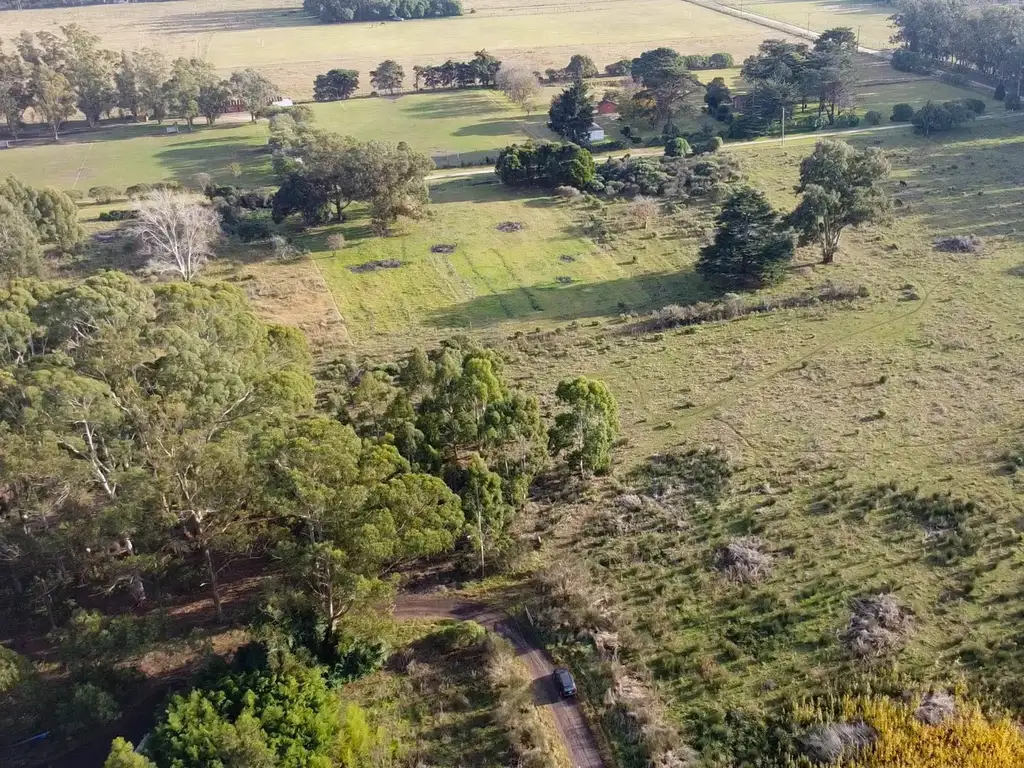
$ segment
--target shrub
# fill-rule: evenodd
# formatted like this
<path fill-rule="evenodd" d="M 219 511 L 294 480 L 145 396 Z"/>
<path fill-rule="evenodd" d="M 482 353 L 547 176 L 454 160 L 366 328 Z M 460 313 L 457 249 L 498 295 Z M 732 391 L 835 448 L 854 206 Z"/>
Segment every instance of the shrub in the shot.
<path fill-rule="evenodd" d="M 963 104 L 977 115 L 983 115 L 986 109 L 986 104 L 983 100 L 975 98 L 965 98 L 961 100 Z"/>
<path fill-rule="evenodd" d="M 940 81 L 947 84 L 959 87 L 969 87 L 970 81 L 966 75 L 958 72 L 951 73 L 947 72 L 943 72 L 940 76 Z"/>
<path fill-rule="evenodd" d="M 835 122 L 835 126 L 840 129 L 851 128 L 855 127 L 859 124 L 860 120 L 859 116 L 852 112 L 844 112 L 838 116 Z"/>
<path fill-rule="evenodd" d="M 976 114 L 961 101 L 948 101 L 940 104 L 930 101 L 915 113 L 912 121 L 916 132 L 928 137 L 933 133 L 953 130 L 964 123 L 975 119 Z"/>
<path fill-rule="evenodd" d="M 840 634 L 840 639 L 844 646 L 854 655 L 861 658 L 885 656 L 901 648 L 905 642 L 912 628 L 912 618 L 909 612 L 901 606 L 898 600 L 892 594 L 879 594 L 864 598 L 855 598 L 851 605 L 851 615 L 848 625 Z"/>
<path fill-rule="evenodd" d="M 582 194 L 580 190 L 572 186 L 567 186 L 563 185 L 558 187 L 554 190 L 556 196 L 565 199 L 571 200 L 579 198 Z"/>
<path fill-rule="evenodd" d="M 864 114 L 865 123 L 870 126 L 876 126 L 880 124 L 882 120 L 882 114 L 878 111 L 874 110 L 870 110 Z"/>
<path fill-rule="evenodd" d="M 460 621 L 450 623 L 433 633 L 432 637 L 448 650 L 464 650 L 482 645 L 487 638 L 487 631 L 483 626 L 474 621 Z"/>
<path fill-rule="evenodd" d="M 890 120 L 893 122 L 910 122 L 913 118 L 915 111 L 912 105 L 905 103 L 900 103 L 893 106 L 892 113 Z"/>
<path fill-rule="evenodd" d="M 109 211 L 101 212 L 98 217 L 98 221 L 109 222 L 119 222 L 138 218 L 139 211 L 135 209 L 114 209 Z"/>
<path fill-rule="evenodd" d="M 65 194 L 73 201 L 77 203 L 84 199 L 85 193 L 80 190 L 75 189 L 65 190 Z"/>
<path fill-rule="evenodd" d="M 582 189 L 589 187 L 595 177 L 594 157 L 586 149 L 570 143 L 556 144 L 547 142 L 539 143 L 529 142 L 523 145 L 506 146 L 500 153 L 494 170 L 503 183 L 512 186 L 535 185 L 552 187 L 571 186 Z"/>
<path fill-rule="evenodd" d="M 691 148 L 688 142 L 683 137 L 677 137 L 666 142 L 665 147 L 665 156 L 670 157 L 684 157 L 691 153 Z"/>
<path fill-rule="evenodd" d="M 257 242 L 267 240 L 274 235 L 274 228 L 270 220 L 264 217 L 249 217 L 241 217 L 234 226 L 234 233 L 242 243 L 248 243 Z"/>
<path fill-rule="evenodd" d="M 929 57 L 923 54 L 903 49 L 894 52 L 891 59 L 891 66 L 899 71 L 907 72 L 917 74 L 930 74 L 932 69 L 933 63 Z"/>
<path fill-rule="evenodd" d="M 871 746 L 877 740 L 877 733 L 872 727 L 862 722 L 837 722 L 811 727 L 801 742 L 805 751 L 817 764 L 838 764 L 843 761 L 855 758 L 857 754 Z"/>
<path fill-rule="evenodd" d="M 770 575 L 773 559 L 771 555 L 765 552 L 766 545 L 759 537 L 749 536 L 734 539 L 716 551 L 714 562 L 715 568 L 724 574 L 729 580 L 744 584 L 756 584 L 766 579 Z"/>
<path fill-rule="evenodd" d="M 942 238 L 935 241 L 934 246 L 935 250 L 951 253 L 977 253 L 981 248 L 983 243 L 983 239 L 973 234 L 968 235 L 959 235 Z"/>
<path fill-rule="evenodd" d="M 632 66 L 632 60 L 627 58 L 610 64 L 605 67 L 605 72 L 607 75 L 621 77 L 630 74 Z"/>
<path fill-rule="evenodd" d="M 1006 97 L 1006 88 L 1004 83 L 1001 80 L 997 85 L 994 92 L 994 99 L 998 101 L 1003 101 Z"/>
<path fill-rule="evenodd" d="M 74 686 L 69 697 L 59 703 L 55 715 L 62 731 L 67 734 L 74 734 L 113 722 L 120 714 L 115 699 L 108 693 L 90 682 Z"/>
<path fill-rule="evenodd" d="M 125 191 L 127 197 L 132 200 L 140 199 L 145 197 L 154 191 L 154 186 L 146 183 L 140 183 L 128 187 Z"/>
<path fill-rule="evenodd" d="M 123 195 L 123 191 L 112 186 L 97 186 L 89 189 L 88 194 L 94 201 L 100 204 L 108 204 L 115 201 Z"/>
<path fill-rule="evenodd" d="M 734 65 L 734 59 L 732 54 L 719 52 L 720 53 L 714 53 L 709 56 L 709 64 L 711 69 L 721 69 L 732 68 Z"/>

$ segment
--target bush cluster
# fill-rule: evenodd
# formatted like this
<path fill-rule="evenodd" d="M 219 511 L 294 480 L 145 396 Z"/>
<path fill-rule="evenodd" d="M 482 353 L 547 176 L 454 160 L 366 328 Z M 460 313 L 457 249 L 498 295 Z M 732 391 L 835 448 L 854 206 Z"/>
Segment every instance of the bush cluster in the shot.
<path fill-rule="evenodd" d="M 462 15 L 463 10 L 460 0 L 303 0 L 303 8 L 308 12 L 317 16 L 321 21 L 326 23 L 341 22 L 386 20 L 395 18 L 414 19 L 455 16 Z"/>
<path fill-rule="evenodd" d="M 917 74 L 930 74 L 932 70 L 934 62 L 931 58 L 923 54 L 903 49 L 899 49 L 892 54 L 891 61 L 892 67 L 900 71 Z"/>
<path fill-rule="evenodd" d="M 663 157 L 630 157 L 619 159 L 611 158 L 596 168 L 596 178 L 592 186 L 593 191 L 612 197 L 633 197 L 639 195 L 680 199 L 707 197 L 715 197 L 729 185 L 740 180 L 741 176 L 736 160 L 727 156 L 703 156 L 691 157 L 667 156 Z"/>
<path fill-rule="evenodd" d="M 588 189 L 595 180 L 594 160 L 590 152 L 577 145 L 568 143 L 556 144 L 547 142 L 537 143 L 530 142 L 523 145 L 512 145 L 504 148 L 498 156 L 495 171 L 503 183 L 512 186 L 524 186 L 533 185 L 551 187 L 571 186 L 580 189 Z"/>

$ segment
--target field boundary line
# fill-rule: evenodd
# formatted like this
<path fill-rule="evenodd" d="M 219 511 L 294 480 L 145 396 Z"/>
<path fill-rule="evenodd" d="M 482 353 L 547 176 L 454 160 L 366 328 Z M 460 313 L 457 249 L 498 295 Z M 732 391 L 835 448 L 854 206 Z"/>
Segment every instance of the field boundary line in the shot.
<path fill-rule="evenodd" d="M 96 142 L 95 141 L 87 143 L 89 144 L 82 162 L 79 168 L 74 181 L 72 185 L 72 189 L 76 189 L 82 174 L 91 154 L 92 149 Z"/>

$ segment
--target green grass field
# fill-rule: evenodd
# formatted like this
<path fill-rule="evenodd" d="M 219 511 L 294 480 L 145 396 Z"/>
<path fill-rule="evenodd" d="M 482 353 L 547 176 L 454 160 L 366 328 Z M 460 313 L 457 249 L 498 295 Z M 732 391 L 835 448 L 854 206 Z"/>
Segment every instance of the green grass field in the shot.
<path fill-rule="evenodd" d="M 297 0 L 289 6 L 269 0 L 181 0 L 177 2 L 6 12 L 0 37 L 13 37 L 23 29 L 40 30 L 75 22 L 100 35 L 111 48 L 151 46 L 170 56 L 202 56 L 226 73 L 249 65 L 266 72 L 292 98 L 310 98 L 314 76 L 336 66 L 360 70 L 364 88 L 369 89 L 369 71 L 385 58 L 398 59 L 411 81 L 413 65 L 440 64 L 448 58 L 464 60 L 483 48 L 506 61 L 523 63 L 537 70 L 565 66 L 573 53 L 586 52 L 601 66 L 664 44 L 686 53 L 730 52 L 740 61 L 767 36 L 765 28 L 676 0 L 602 0 L 596 3 L 573 0 L 544 5 L 488 0 L 467 1 L 465 17 L 395 23 L 320 25 L 303 13 Z"/>
<path fill-rule="evenodd" d="M 885 148 L 894 168 L 889 190 L 899 200 L 893 224 L 848 234 L 835 267 L 822 267 L 812 249 L 800 252 L 792 276 L 775 292 L 792 293 L 830 280 L 865 286 L 871 295 L 847 307 L 817 307 L 637 337 L 625 332 L 619 314 L 707 296 L 691 269 L 707 215 L 691 208 L 660 221 L 651 233 L 627 231 L 606 246 L 595 244 L 579 226 L 590 211 L 535 196 L 520 197 L 478 180 L 439 187 L 431 218 L 385 240 L 362 239 L 358 219 L 346 226 L 351 245 L 336 256 L 315 248 L 316 263 L 341 311 L 354 350 L 386 358 L 409 346 L 465 331 L 504 349 L 517 382 L 544 395 L 566 374 L 589 374 L 607 382 L 618 399 L 626 445 L 619 449 L 615 488 L 635 488 L 626 471 L 654 453 L 686 446 L 719 446 L 735 469 L 732 494 L 719 506 L 680 507 L 669 521 L 657 517 L 609 530 L 617 512 L 611 500 L 579 502 L 575 515 L 560 509 L 557 519 L 589 522 L 562 525 L 556 558 L 584 558 L 593 579 L 614 595 L 633 643 L 627 662 L 647 667 L 681 725 L 730 707 L 763 712 L 791 698 L 861 674 L 836 642 L 852 596 L 891 590 L 913 610 L 915 630 L 899 660 L 904 679 L 950 683 L 961 675 L 984 691 L 1022 671 L 1021 659 L 1000 649 L 1017 624 L 1019 483 L 1001 470 L 1000 455 L 1018 445 L 1024 419 L 1018 366 L 1024 347 L 1019 321 L 1024 219 L 1015 182 L 1024 171 L 1024 142 L 1012 123 L 990 122 L 929 142 L 900 130 L 853 140 Z M 977 537 L 977 551 L 947 561 L 920 525 L 886 504 L 859 506 L 871 487 L 891 481 L 902 490 L 947 491 L 979 505 L 968 525 Z M 748 176 L 784 208 L 791 206 L 798 162 L 811 148 L 810 140 L 746 147 L 739 156 Z M 774 557 L 774 574 L 764 585 L 733 587 L 711 568 L 715 548 L 730 537 L 750 533 L 763 537 Z M 984 238 L 981 254 L 938 253 L 931 243 L 940 236 L 971 233 Z M 380 257 L 401 259 L 400 268 L 355 274 L 347 268 Z M 272 282 L 275 264 L 249 265 L 250 280 Z M 506 219 L 525 223 L 522 233 L 498 234 L 493 225 Z M 452 255 L 429 254 L 430 244 L 456 244 Z M 622 209 L 612 205 L 605 214 L 614 221 Z"/>

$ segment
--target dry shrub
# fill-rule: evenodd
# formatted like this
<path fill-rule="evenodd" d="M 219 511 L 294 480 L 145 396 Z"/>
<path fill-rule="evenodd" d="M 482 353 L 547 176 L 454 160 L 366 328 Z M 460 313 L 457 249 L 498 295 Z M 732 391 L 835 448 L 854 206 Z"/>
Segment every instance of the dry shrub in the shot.
<path fill-rule="evenodd" d="M 537 590 L 541 600 L 534 619 L 551 630 L 564 632 L 581 639 L 594 639 L 600 632 L 616 632 L 619 617 L 612 607 L 614 602 L 605 588 L 593 583 L 585 572 L 576 565 L 560 562 L 537 575 Z"/>
<path fill-rule="evenodd" d="M 669 305 L 628 326 L 627 331 L 634 334 L 650 333 L 667 330 L 676 327 L 682 327 L 789 309 L 811 307 L 822 304 L 848 302 L 869 296 L 869 290 L 864 286 L 836 283 L 829 281 L 815 290 L 789 296 L 768 296 L 749 302 L 734 294 L 727 294 L 723 300 L 712 302 L 699 302 L 688 305 Z"/>
<path fill-rule="evenodd" d="M 928 692 L 923 696 L 920 704 L 914 713 L 917 720 L 928 725 L 938 725 L 952 718 L 956 713 L 956 703 L 954 697 L 945 691 Z"/>
<path fill-rule="evenodd" d="M 980 251 L 983 244 L 982 238 L 973 234 L 968 235 L 958 235 L 941 238 L 935 241 L 934 246 L 935 250 L 950 253 L 976 253 Z"/>
<path fill-rule="evenodd" d="M 832 764 L 849 759 L 873 744 L 877 737 L 876 731 L 864 722 L 840 722 L 813 726 L 802 739 L 804 749 L 810 758 L 820 764 Z"/>
<path fill-rule="evenodd" d="M 698 755 L 683 742 L 681 736 L 669 717 L 666 710 L 650 685 L 634 675 L 629 674 L 624 667 L 616 664 L 611 667 L 612 686 L 606 691 L 604 701 L 606 716 L 619 733 L 630 742 L 643 745 L 650 765 L 662 768 L 690 768 L 699 765 Z"/>
<path fill-rule="evenodd" d="M 525 668 L 518 660 L 514 649 L 508 641 L 500 637 L 491 635 L 488 639 L 486 669 L 489 682 L 498 699 L 494 715 L 496 722 L 507 734 L 509 741 L 523 768 L 553 768 L 558 765 L 555 757 L 557 745 L 552 744 L 543 726 L 540 715 L 532 700 L 532 681 Z"/>
<path fill-rule="evenodd" d="M 716 551 L 714 563 L 716 568 L 730 580 L 738 583 L 753 584 L 762 582 L 770 575 L 773 562 L 772 556 L 765 551 L 766 545 L 764 541 L 754 535 L 734 539 Z"/>
<path fill-rule="evenodd" d="M 568 200 L 574 200 L 582 196 L 582 192 L 578 189 L 572 186 L 557 186 L 554 191 L 556 196 Z"/>
<path fill-rule="evenodd" d="M 885 656 L 901 648 L 912 630 L 912 617 L 909 611 L 901 606 L 892 594 L 880 594 L 864 598 L 855 598 L 852 602 L 852 614 L 847 628 L 841 632 L 840 639 L 847 649 L 856 656 L 863 658 Z"/>

